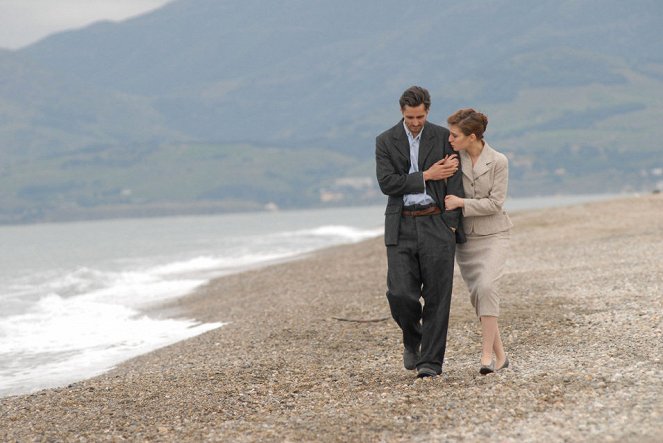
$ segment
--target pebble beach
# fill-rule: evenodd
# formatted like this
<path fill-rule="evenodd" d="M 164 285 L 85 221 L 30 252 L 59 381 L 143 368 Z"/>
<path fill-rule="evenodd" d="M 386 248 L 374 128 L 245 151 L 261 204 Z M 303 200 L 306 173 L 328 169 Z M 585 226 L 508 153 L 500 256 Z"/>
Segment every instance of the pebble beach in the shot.
<path fill-rule="evenodd" d="M 480 329 L 463 282 L 456 270 L 447 349 L 442 377 L 420 379 L 402 366 L 401 332 L 391 318 L 386 298 L 386 254 L 382 238 L 326 249 L 296 260 L 221 278 L 150 313 L 154 316 L 194 318 L 204 322 L 224 322 L 223 327 L 127 361 L 101 376 L 37 393 L 0 399 L 0 441 L 49 441 L 298 442 L 431 442 L 491 440 L 509 442 L 663 442 L 663 195 L 657 194 L 512 214 L 511 254 L 501 284 L 500 331 L 512 365 L 509 369 L 485 376 L 478 375 L 481 340 Z"/>

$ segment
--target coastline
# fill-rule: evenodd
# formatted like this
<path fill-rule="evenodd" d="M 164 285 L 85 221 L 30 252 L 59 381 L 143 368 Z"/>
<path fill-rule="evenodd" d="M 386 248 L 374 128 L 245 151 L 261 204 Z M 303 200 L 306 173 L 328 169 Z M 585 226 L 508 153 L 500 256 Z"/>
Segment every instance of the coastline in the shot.
<path fill-rule="evenodd" d="M 580 440 L 656 441 L 662 433 L 663 360 L 655 353 L 663 338 L 663 269 L 663 195 L 652 195 L 513 214 L 512 254 L 502 284 L 502 333 L 514 369 L 482 378 L 476 373 L 480 344 L 479 330 L 460 275 L 456 273 L 444 377 L 420 381 L 402 368 L 400 334 L 390 317 L 385 297 L 386 260 L 382 238 L 322 250 L 299 259 L 216 279 L 194 293 L 160 307 L 161 311 L 207 322 L 226 322 L 223 327 L 127 361 L 106 374 L 65 387 L 0 400 L 0 437 L 4 440 L 54 439 L 208 441 L 418 441 L 476 439 L 496 436 L 503 441 Z M 337 321 L 334 317 L 364 320 L 388 319 L 369 323 Z"/>

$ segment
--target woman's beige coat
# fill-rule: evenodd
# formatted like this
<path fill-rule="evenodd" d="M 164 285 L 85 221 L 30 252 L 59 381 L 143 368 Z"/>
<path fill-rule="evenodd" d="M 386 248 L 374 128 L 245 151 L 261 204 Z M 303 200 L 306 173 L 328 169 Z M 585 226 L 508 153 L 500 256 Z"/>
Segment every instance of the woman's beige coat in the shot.
<path fill-rule="evenodd" d="M 509 230 L 513 225 L 503 206 L 506 197 L 508 184 L 508 161 L 506 156 L 494 150 L 486 143 L 474 168 L 469 154 L 465 151 L 460 151 L 460 155 L 463 183 L 465 194 L 463 213 L 463 227 L 466 235 L 488 235 Z"/>
<path fill-rule="evenodd" d="M 506 157 L 486 144 L 473 168 L 470 156 L 464 151 L 459 151 L 462 165 L 462 176 L 465 195 L 463 213 L 463 226 L 468 242 L 457 245 L 456 258 L 463 278 L 470 292 L 470 298 L 478 316 L 499 316 L 499 301 L 498 282 L 502 275 L 508 253 L 509 235 L 512 223 L 503 207 L 506 198 L 508 182 L 508 161 Z"/>

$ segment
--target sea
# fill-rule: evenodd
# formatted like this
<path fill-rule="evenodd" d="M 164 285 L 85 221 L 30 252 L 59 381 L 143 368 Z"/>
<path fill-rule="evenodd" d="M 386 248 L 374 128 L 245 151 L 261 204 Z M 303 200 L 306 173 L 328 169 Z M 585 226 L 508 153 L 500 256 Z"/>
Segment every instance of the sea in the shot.
<path fill-rule="evenodd" d="M 128 219 L 6 226 L 0 226 L 0 397 L 33 392 L 45 388 L 62 386 L 103 373 L 127 359 L 223 326 L 223 322 L 203 323 L 195 319 L 167 318 L 149 313 L 164 302 L 190 293 L 215 278 L 287 260 L 299 259 L 309 253 L 330 246 L 353 243 L 382 235 L 384 205 L 362 207 L 277 211 L 269 212 L 139 219 Z M 507 200 L 505 207 L 511 212 L 609 199 L 615 195 L 576 195 Z"/>

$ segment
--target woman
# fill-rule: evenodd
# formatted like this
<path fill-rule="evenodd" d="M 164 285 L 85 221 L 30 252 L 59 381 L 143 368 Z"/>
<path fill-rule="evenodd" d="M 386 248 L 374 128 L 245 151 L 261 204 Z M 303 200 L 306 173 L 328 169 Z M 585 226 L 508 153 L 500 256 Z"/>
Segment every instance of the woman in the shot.
<path fill-rule="evenodd" d="M 450 116 L 447 120 L 450 132 L 449 140 L 454 150 L 459 153 L 463 178 L 464 198 L 449 194 L 445 199 L 445 209 L 450 210 L 462 207 L 463 217 L 463 227 L 468 242 L 457 244 L 456 259 L 463 278 L 470 292 L 472 304 L 481 323 L 482 335 L 482 349 L 480 373 L 484 375 L 509 367 L 509 363 L 500 335 L 497 320 L 499 313 L 499 296 L 497 292 L 497 282 L 502 275 L 507 256 L 512 223 L 503 207 L 507 192 L 508 178 L 508 160 L 504 155 L 491 148 L 483 139 L 488 120 L 485 115 L 472 109 L 461 109 Z"/>

